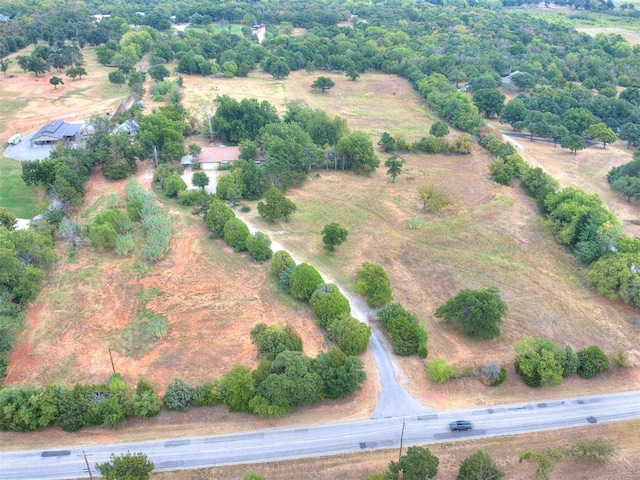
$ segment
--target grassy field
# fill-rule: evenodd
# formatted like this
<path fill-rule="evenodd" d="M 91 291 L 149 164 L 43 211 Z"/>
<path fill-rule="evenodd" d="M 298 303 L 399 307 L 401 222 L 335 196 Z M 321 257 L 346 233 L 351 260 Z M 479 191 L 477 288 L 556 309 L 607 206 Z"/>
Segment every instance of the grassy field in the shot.
<path fill-rule="evenodd" d="M 39 199 L 42 197 L 41 189 L 26 186 L 22 180 L 21 173 L 22 172 L 20 162 L 6 158 L 0 155 L 0 206 L 7 208 L 13 214 L 20 218 L 31 218 L 39 213 L 38 206 Z"/>

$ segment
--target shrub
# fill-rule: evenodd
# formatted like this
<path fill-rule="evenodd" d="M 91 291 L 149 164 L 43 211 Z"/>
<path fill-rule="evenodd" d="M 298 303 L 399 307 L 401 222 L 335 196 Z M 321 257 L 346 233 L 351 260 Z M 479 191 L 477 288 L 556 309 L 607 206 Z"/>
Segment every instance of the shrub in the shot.
<path fill-rule="evenodd" d="M 219 391 L 216 384 L 207 383 L 197 385 L 192 388 L 192 394 L 191 405 L 194 407 L 199 407 L 204 406 L 213 407 L 219 404 L 221 400 Z"/>
<path fill-rule="evenodd" d="M 486 366 L 481 368 L 480 372 L 482 376 L 482 380 L 483 384 L 490 386 L 497 386 L 501 384 L 505 381 L 507 374 L 506 369 L 499 366 L 498 362 L 492 361 Z"/>
<path fill-rule="evenodd" d="M 250 334 L 252 342 L 257 348 L 260 356 L 265 359 L 272 361 L 283 351 L 302 351 L 302 340 L 289 326 L 281 323 L 276 323 L 269 326 L 263 323 L 260 323 L 252 329 Z"/>
<path fill-rule="evenodd" d="M 283 271 L 288 267 L 295 266 L 295 262 L 291 256 L 288 252 L 283 250 L 279 250 L 274 254 L 272 259 L 270 265 L 271 272 L 279 278 Z"/>
<path fill-rule="evenodd" d="M 442 384 L 450 380 L 455 377 L 455 372 L 453 366 L 449 365 L 443 358 L 439 358 L 433 360 L 429 362 L 426 369 L 427 373 L 427 377 L 431 380 L 436 382 Z"/>
<path fill-rule="evenodd" d="M 112 250 L 116 245 L 117 233 L 114 227 L 110 224 L 95 224 L 90 226 L 89 237 L 92 243 L 98 248 L 102 250 Z"/>
<path fill-rule="evenodd" d="M 255 261 L 259 262 L 263 262 L 269 259 L 274 255 L 270 247 L 271 241 L 267 234 L 260 232 L 256 232 L 253 236 L 249 236 L 246 240 L 246 249 Z"/>
<path fill-rule="evenodd" d="M 563 373 L 563 368 L 562 363 L 565 357 L 565 350 L 557 345 L 551 340 L 544 338 L 540 338 L 524 337 L 513 346 L 516 353 L 514 364 L 516 371 L 523 379 L 528 386 L 537 387 L 544 385 L 558 385 L 562 383 Z"/>
<path fill-rule="evenodd" d="M 279 285 L 281 289 L 287 293 L 290 293 L 290 279 L 293 272 L 296 267 L 297 266 L 293 265 L 292 266 L 285 268 L 282 272 L 279 278 Z"/>
<path fill-rule="evenodd" d="M 215 197 L 205 217 L 205 222 L 212 233 L 212 236 L 216 238 L 222 238 L 224 235 L 224 227 L 227 221 L 236 216 L 234 213 L 224 202 Z"/>
<path fill-rule="evenodd" d="M 303 263 L 294 268 L 290 278 L 290 292 L 293 297 L 302 300 L 309 300 L 313 293 L 323 281 L 321 275 L 313 266 Z"/>
<path fill-rule="evenodd" d="M 170 410 L 187 411 L 190 405 L 192 397 L 192 389 L 183 381 L 176 378 L 172 383 L 167 386 L 163 399 L 163 403 L 166 408 Z"/>
<path fill-rule="evenodd" d="M 341 293 L 336 285 L 323 283 L 315 290 L 310 299 L 310 304 L 313 312 L 319 319 L 321 327 L 327 329 L 327 324 L 330 320 L 350 314 L 350 307 L 348 299 Z"/>
<path fill-rule="evenodd" d="M 183 179 L 177 174 L 173 174 L 166 178 L 164 182 L 164 186 L 163 190 L 168 197 L 172 197 L 174 198 L 178 197 L 179 193 L 186 190 L 187 186 Z"/>
<path fill-rule="evenodd" d="M 603 439 L 583 439 L 578 441 L 570 448 L 569 455 L 575 458 L 584 458 L 597 465 L 602 465 L 608 462 L 610 458 L 615 455 L 615 448 L 610 441 Z"/>
<path fill-rule="evenodd" d="M 151 386 L 142 380 L 139 380 L 136 391 L 133 398 L 133 414 L 140 418 L 146 418 L 157 415 L 161 408 L 161 404 L 157 394 Z"/>
<path fill-rule="evenodd" d="M 231 246 L 237 251 L 242 251 L 246 250 L 246 241 L 250 234 L 249 229 L 245 223 L 237 217 L 233 217 L 226 222 L 223 229 L 224 239 L 227 245 Z"/>
<path fill-rule="evenodd" d="M 365 297 L 368 305 L 373 308 L 378 308 L 388 303 L 392 300 L 392 296 L 390 283 L 386 273 L 382 266 L 375 264 L 364 262 L 357 274 L 356 291 Z"/>
<path fill-rule="evenodd" d="M 124 235 L 119 235 L 116 239 L 115 246 L 115 250 L 118 255 L 125 255 L 129 253 L 135 246 L 135 239 L 129 234 Z"/>
<path fill-rule="evenodd" d="M 389 340 L 393 347 L 394 353 L 405 356 L 417 353 L 422 357 L 426 359 L 427 353 L 426 345 L 428 338 L 427 332 L 420 326 L 416 316 L 402 307 L 399 303 L 389 303 L 382 308 L 377 312 L 378 320 L 383 328 L 388 332 Z"/>
<path fill-rule="evenodd" d="M 330 323 L 329 328 L 330 337 L 335 340 L 341 350 L 348 356 L 355 356 L 360 354 L 365 351 L 368 345 L 371 334 L 371 330 L 369 326 L 350 316 L 345 316 L 336 319 Z"/>
<path fill-rule="evenodd" d="M 486 340 L 494 338 L 500 335 L 500 326 L 503 316 L 507 310 L 506 304 L 502 301 L 496 288 L 489 288 L 481 290 L 471 290 L 463 289 L 454 297 L 450 299 L 436 310 L 435 316 L 443 319 L 449 323 L 454 323 L 466 334 L 472 337 Z"/>
<path fill-rule="evenodd" d="M 627 356 L 627 352 L 623 349 L 618 349 L 615 354 L 611 358 L 611 362 L 615 367 L 620 368 L 628 368 L 631 366 Z"/>
<path fill-rule="evenodd" d="M 584 378 L 589 379 L 600 374 L 609 368 L 609 360 L 600 347 L 596 346 L 591 346 L 581 350 L 577 353 L 579 364 L 577 371 L 578 375 Z"/>
<path fill-rule="evenodd" d="M 563 372 L 563 377 L 567 378 L 573 375 L 577 372 L 579 361 L 578 357 L 576 353 L 573 349 L 571 345 L 566 345 L 564 349 L 565 353 L 565 357 L 562 362 Z"/>

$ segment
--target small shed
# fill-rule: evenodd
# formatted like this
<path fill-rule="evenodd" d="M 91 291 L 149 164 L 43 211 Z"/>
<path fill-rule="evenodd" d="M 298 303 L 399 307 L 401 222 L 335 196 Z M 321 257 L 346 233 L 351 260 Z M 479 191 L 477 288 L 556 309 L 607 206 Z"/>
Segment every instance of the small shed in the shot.
<path fill-rule="evenodd" d="M 194 159 L 193 155 L 186 155 L 181 158 L 181 166 L 185 167 L 188 166 L 192 166 L 194 163 Z"/>
<path fill-rule="evenodd" d="M 82 125 L 78 124 L 68 123 L 61 120 L 55 120 L 41 128 L 32 136 L 30 140 L 31 146 L 40 146 L 53 145 L 61 141 L 74 141 L 79 138 Z"/>

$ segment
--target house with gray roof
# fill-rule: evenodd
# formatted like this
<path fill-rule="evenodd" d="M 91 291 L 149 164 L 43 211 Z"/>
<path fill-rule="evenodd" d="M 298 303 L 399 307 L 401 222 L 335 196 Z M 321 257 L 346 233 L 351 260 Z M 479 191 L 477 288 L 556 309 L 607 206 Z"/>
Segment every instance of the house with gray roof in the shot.
<path fill-rule="evenodd" d="M 74 141 L 79 138 L 82 125 L 78 124 L 68 123 L 61 120 L 55 120 L 41 128 L 32 136 L 30 140 L 31 146 L 38 146 L 53 145 L 61 141 Z"/>

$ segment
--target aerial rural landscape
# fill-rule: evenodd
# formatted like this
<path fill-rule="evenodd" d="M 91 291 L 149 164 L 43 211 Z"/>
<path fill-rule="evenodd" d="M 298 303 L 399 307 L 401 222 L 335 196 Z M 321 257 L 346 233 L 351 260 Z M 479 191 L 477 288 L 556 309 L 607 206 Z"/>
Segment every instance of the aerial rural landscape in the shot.
<path fill-rule="evenodd" d="M 518 0 L 336 1 L 0 0 L 0 480 L 84 478 L 176 480 L 225 479 L 637 479 L 640 447 L 640 2 L 587 0 L 541 3 Z"/>

